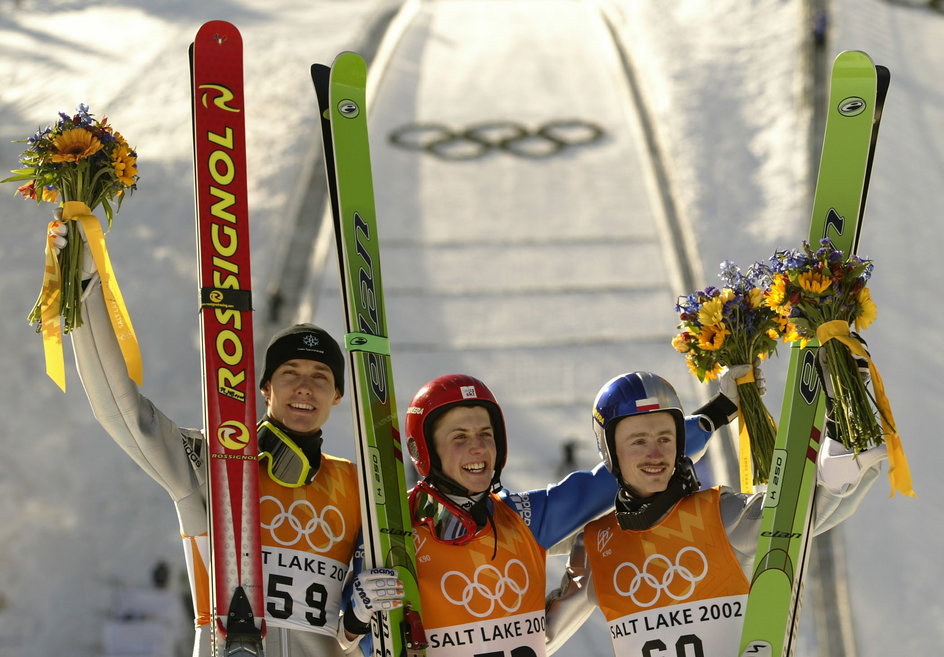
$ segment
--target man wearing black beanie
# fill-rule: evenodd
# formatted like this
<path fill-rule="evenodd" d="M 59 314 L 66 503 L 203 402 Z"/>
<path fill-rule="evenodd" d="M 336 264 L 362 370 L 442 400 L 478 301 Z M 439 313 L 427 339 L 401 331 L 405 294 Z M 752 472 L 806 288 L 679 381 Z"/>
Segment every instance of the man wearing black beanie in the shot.
<path fill-rule="evenodd" d="M 274 335 L 266 349 L 264 370 L 260 380 L 260 389 L 267 404 L 267 419 L 275 422 L 285 429 L 303 436 L 317 435 L 330 414 L 331 408 L 340 402 L 344 387 L 344 357 L 338 344 L 326 331 L 312 324 L 299 324 L 283 330 Z"/>
<path fill-rule="evenodd" d="M 345 644 L 343 651 L 337 637 L 344 586 L 360 538 L 361 516 L 356 468 L 350 461 L 322 453 L 322 428 L 344 393 L 344 353 L 329 333 L 312 324 L 298 324 L 276 333 L 268 347 L 259 384 L 267 409 L 259 425 L 259 510 L 267 632 L 264 642 L 265 652 L 272 655 L 340 657 L 358 647 Z M 192 591 L 196 630 L 193 656 L 209 657 L 211 630 L 206 455 L 206 441 L 201 430 L 183 428 L 160 412 L 129 377 L 106 308 L 97 272 L 86 280 L 82 311 L 84 325 L 71 333 L 79 372 L 95 416 L 114 441 L 174 499 Z M 393 603 L 398 591 L 373 592 L 374 572 L 367 569 L 353 579 L 360 584 L 361 606 L 371 611 Z"/>

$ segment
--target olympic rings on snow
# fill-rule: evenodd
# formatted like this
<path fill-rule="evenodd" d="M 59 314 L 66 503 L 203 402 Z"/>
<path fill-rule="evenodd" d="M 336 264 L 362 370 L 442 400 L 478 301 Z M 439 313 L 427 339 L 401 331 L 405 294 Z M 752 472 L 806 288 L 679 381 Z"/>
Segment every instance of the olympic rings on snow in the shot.
<path fill-rule="evenodd" d="M 319 513 L 308 500 L 295 500 L 286 511 L 279 499 L 271 496 L 263 496 L 260 500 L 260 507 L 268 502 L 274 502 L 279 511 L 273 515 L 271 523 L 261 522 L 261 527 L 269 530 L 273 540 L 280 545 L 290 547 L 299 542 L 303 537 L 314 552 L 325 553 L 343 538 L 346 527 L 345 520 L 339 509 L 333 506 L 325 506 Z M 288 528 L 292 530 L 293 537 L 287 540 L 278 529 L 287 523 Z M 312 537 L 320 530 L 321 540 L 316 542 Z M 301 520 L 300 516 L 309 518 L 306 523 Z"/>
<path fill-rule="evenodd" d="M 518 610 L 528 589 L 529 579 L 527 570 L 522 562 L 513 558 L 506 564 L 504 574 L 491 564 L 480 565 L 475 571 L 471 581 L 464 573 L 457 571 L 446 572 L 441 579 L 441 587 L 444 597 L 454 605 L 463 606 L 469 614 L 478 618 L 488 617 L 494 610 L 496 603 L 509 613 L 513 613 Z M 464 584 L 460 599 L 453 598 L 447 590 L 446 581 L 456 576 Z M 474 599 L 478 600 L 485 599 L 489 604 L 484 612 L 473 609 L 470 604 Z M 518 566 L 522 577 L 520 582 L 511 576 L 512 566 Z M 504 599 L 507 590 L 517 597 L 508 605 Z M 495 579 L 494 590 L 482 579 Z"/>
<path fill-rule="evenodd" d="M 578 119 L 548 121 L 534 130 L 510 121 L 494 121 L 474 124 L 464 129 L 456 129 L 441 123 L 421 123 L 405 125 L 393 131 L 389 136 L 390 143 L 406 150 L 424 151 L 441 159 L 460 161 L 479 159 L 495 149 L 523 158 L 541 159 L 555 155 L 568 148 L 588 145 L 600 141 L 605 131 L 598 125 Z"/>
<path fill-rule="evenodd" d="M 691 596 L 697 583 L 706 577 L 708 570 L 707 557 L 697 548 L 688 545 L 678 552 L 674 563 L 662 554 L 652 554 L 646 559 L 641 570 L 633 562 L 624 562 L 614 571 L 613 586 L 621 596 L 630 597 L 637 606 L 645 608 L 655 605 L 663 592 L 675 601 L 682 601 Z M 682 557 L 689 552 L 693 552 L 700 563 L 696 569 L 701 571 L 696 574 L 682 564 Z M 631 569 L 634 575 L 627 590 L 622 589 L 618 581 L 620 572 L 625 568 Z M 677 577 L 687 584 L 682 591 L 669 590 Z M 650 566 L 656 566 L 656 572 L 661 571 L 661 578 L 650 571 Z M 637 596 L 641 589 L 647 594 L 640 600 Z"/>

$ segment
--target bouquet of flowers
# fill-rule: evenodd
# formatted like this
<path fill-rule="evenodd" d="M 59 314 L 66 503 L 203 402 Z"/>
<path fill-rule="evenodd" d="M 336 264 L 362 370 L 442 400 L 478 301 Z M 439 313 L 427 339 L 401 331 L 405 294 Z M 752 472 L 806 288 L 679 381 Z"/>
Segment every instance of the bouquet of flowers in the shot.
<path fill-rule="evenodd" d="M 113 216 L 126 196 L 135 189 L 138 178 L 136 153 L 122 136 L 109 125 L 106 118 L 98 120 L 90 113 L 87 105 L 80 104 L 73 116 L 61 112 L 55 126 L 43 128 L 22 142 L 28 145 L 20 157 L 22 168 L 11 171 L 14 175 L 0 182 L 25 182 L 17 189 L 20 196 L 38 202 L 58 202 L 64 205 L 64 219 L 72 225 L 66 247 L 55 257 L 47 236 L 46 273 L 41 293 L 27 319 L 44 335 L 44 343 L 61 341 L 59 325 L 67 333 L 82 325 L 80 305 L 82 292 L 81 276 L 83 247 L 71 219 L 78 221 L 84 229 L 110 301 L 121 302 L 116 284 L 106 284 L 106 278 L 112 279 L 100 225 L 92 212 L 101 205 L 107 220 L 107 228 L 111 228 Z M 120 310 L 125 316 L 111 318 L 121 341 L 131 329 L 122 302 Z M 63 375 L 50 373 L 64 389 Z M 47 343 L 47 372 L 49 372 L 50 347 Z"/>
<path fill-rule="evenodd" d="M 858 331 L 866 329 L 876 318 L 876 308 L 866 284 L 872 275 L 873 263 L 868 259 L 843 254 L 828 238 L 822 240 L 819 248 L 815 250 L 807 241 L 802 248 L 776 252 L 765 267 L 769 284 L 765 296 L 767 305 L 776 311 L 784 328 L 785 341 L 800 340 L 802 345 L 815 338 L 819 340 L 828 362 L 828 376 L 834 402 L 830 415 L 845 446 L 858 452 L 883 442 L 883 431 L 870 402 L 871 396 L 858 373 L 858 366 L 849 347 L 840 340 L 831 338 L 840 335 L 849 336 L 849 325 L 854 322 Z"/>
<path fill-rule="evenodd" d="M 731 260 L 721 263 L 720 278 L 723 284 L 721 288 L 711 286 L 679 299 L 676 308 L 681 321 L 678 327 L 681 331 L 673 340 L 673 348 L 685 355 L 690 371 L 702 382 L 714 379 L 724 366 L 752 364 L 759 358 L 763 359 L 776 349 L 779 337 L 777 315 L 764 301 L 762 281 L 763 271 L 753 267 L 745 274 Z M 741 467 L 742 489 L 748 489 L 751 481 L 755 484 L 767 483 L 777 430 L 773 420 L 762 401 L 752 375 L 738 381 L 742 433 L 741 446 Z M 752 467 L 753 479 L 749 474 Z"/>

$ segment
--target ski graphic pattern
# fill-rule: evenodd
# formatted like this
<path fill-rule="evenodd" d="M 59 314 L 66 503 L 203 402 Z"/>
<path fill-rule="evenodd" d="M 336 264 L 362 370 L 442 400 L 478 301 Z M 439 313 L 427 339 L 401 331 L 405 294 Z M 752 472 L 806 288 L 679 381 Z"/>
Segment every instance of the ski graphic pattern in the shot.
<path fill-rule="evenodd" d="M 193 103 L 195 185 L 204 393 L 204 428 L 207 441 L 211 559 L 211 607 L 215 653 L 228 655 L 260 654 L 264 620 L 260 533 L 252 318 L 242 51 L 241 35 L 232 24 L 212 20 L 200 28 L 190 49 Z"/>
<path fill-rule="evenodd" d="M 364 60 L 357 53 L 341 53 L 330 68 L 317 64 L 311 67 L 321 115 L 327 177 L 333 213 L 346 325 L 345 345 L 353 375 L 353 404 L 363 524 L 365 567 L 395 567 L 405 587 L 404 607 L 379 615 L 380 621 L 372 624 L 373 654 L 381 657 L 423 654 L 426 642 L 419 616 L 421 609 L 416 571 L 414 539 L 407 498 L 402 448 L 396 411 L 381 275 L 377 219 L 375 210 L 367 128 L 366 87 L 367 70 Z"/>
<path fill-rule="evenodd" d="M 779 428 L 776 441 L 740 647 L 740 655 L 787 656 L 794 652 L 800 613 L 803 579 L 808 564 L 816 475 L 816 462 L 821 443 L 825 408 L 815 365 L 817 344 L 814 340 L 803 349 L 797 342 L 792 347 Z M 876 67 L 866 53 L 847 50 L 836 57 L 832 73 L 824 141 L 813 206 L 809 240 L 814 246 L 827 236 L 842 252 L 853 253 L 857 248 L 868 183 L 881 112 L 889 81 L 888 69 Z"/>

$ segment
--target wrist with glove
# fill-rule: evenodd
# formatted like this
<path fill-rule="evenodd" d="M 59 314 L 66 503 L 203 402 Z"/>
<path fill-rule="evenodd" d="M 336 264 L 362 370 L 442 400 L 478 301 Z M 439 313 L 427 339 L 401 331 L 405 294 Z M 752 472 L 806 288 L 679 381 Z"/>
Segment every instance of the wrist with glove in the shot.
<path fill-rule="evenodd" d="M 738 380 L 751 375 L 761 397 L 766 393 L 766 381 L 758 359 L 752 364 L 745 364 L 733 365 L 724 369 L 719 377 L 719 392 L 707 403 L 695 411 L 695 415 L 701 415 L 712 425 L 706 428 L 712 431 L 733 421 L 737 414 L 739 405 Z"/>
<path fill-rule="evenodd" d="M 98 271 L 81 224 L 75 221 L 63 222 L 62 217 L 62 208 L 57 208 L 53 213 L 54 221 L 49 224 L 49 234 L 52 238 L 51 243 L 56 256 L 65 248 L 70 238 L 77 234 L 83 245 L 82 256 L 81 278 L 84 286 Z"/>
<path fill-rule="evenodd" d="M 391 610 L 401 606 L 404 593 L 403 583 L 398 579 L 396 570 L 386 568 L 366 569 L 355 576 L 352 583 L 353 588 L 351 598 L 346 607 L 343 616 L 343 624 L 345 631 L 352 635 L 364 635 L 370 631 L 370 619 L 374 613 Z"/>

